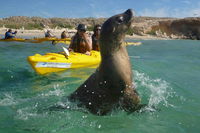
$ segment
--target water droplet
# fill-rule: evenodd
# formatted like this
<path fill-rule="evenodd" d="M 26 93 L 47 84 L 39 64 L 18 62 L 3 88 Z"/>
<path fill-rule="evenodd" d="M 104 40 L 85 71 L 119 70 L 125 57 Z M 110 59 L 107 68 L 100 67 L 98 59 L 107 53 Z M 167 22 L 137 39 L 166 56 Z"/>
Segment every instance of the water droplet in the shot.
<path fill-rule="evenodd" d="M 85 116 L 82 116 L 82 118 L 87 118 L 86 114 Z"/>
<path fill-rule="evenodd" d="M 59 87 L 59 84 L 55 85 L 58 87 Z"/>
<path fill-rule="evenodd" d="M 101 125 L 98 125 L 98 128 L 101 128 Z"/>
<path fill-rule="evenodd" d="M 38 105 L 38 103 L 36 103 L 35 106 L 36 108 Z"/>

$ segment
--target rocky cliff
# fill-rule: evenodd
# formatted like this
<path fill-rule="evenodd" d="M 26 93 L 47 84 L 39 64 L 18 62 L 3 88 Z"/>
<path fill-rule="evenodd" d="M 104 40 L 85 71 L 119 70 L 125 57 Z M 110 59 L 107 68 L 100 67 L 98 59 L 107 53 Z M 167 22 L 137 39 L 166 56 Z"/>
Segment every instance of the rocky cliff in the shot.
<path fill-rule="evenodd" d="M 155 25 L 151 27 L 151 32 L 156 32 L 154 33 L 158 36 L 162 36 L 172 38 L 192 39 L 195 39 L 200 40 L 200 18 L 183 18 L 185 19 L 180 19 L 164 21 L 160 21 L 158 25 Z"/>

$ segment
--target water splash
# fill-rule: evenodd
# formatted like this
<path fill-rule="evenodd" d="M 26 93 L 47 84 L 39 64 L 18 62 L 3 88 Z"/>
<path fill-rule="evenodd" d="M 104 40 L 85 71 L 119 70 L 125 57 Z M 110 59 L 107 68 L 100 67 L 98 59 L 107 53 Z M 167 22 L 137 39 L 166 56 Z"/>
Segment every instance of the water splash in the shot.
<path fill-rule="evenodd" d="M 5 93 L 2 99 L 0 99 L 0 106 L 5 106 L 16 105 L 18 103 L 16 99 L 13 97 L 12 93 Z"/>
<path fill-rule="evenodd" d="M 174 94 L 171 87 L 170 88 L 170 84 L 165 81 L 161 79 L 153 79 L 151 78 L 147 75 L 143 73 L 141 73 L 137 71 L 134 72 L 134 73 L 137 89 L 140 92 L 142 92 L 141 97 L 147 97 L 148 101 L 148 106 L 150 110 L 154 108 L 150 108 L 152 107 L 156 107 L 161 104 L 167 107 L 170 106 L 174 106 L 168 102 L 168 98 L 173 96 Z"/>
<path fill-rule="evenodd" d="M 25 107 L 27 108 L 18 109 L 17 112 L 16 118 L 23 120 L 27 120 L 31 117 L 35 117 L 39 114 L 32 112 L 34 109 L 35 108 Z"/>

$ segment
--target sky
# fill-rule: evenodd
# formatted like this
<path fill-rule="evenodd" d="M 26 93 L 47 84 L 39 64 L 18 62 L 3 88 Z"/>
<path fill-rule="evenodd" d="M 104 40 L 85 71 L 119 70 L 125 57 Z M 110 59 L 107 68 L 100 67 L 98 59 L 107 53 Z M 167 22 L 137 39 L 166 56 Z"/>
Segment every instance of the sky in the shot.
<path fill-rule="evenodd" d="M 135 16 L 163 17 L 174 17 L 178 18 L 191 17 L 200 17 L 200 0 L 10 0 L 8 1 L 4 0 L 0 0 L 0 18 L 3 18 L 13 16 L 36 16 L 48 18 L 54 17 L 69 18 L 78 18 L 93 17 L 97 18 L 102 17 L 109 17 L 116 14 L 121 13 L 130 8 L 135 11 Z"/>

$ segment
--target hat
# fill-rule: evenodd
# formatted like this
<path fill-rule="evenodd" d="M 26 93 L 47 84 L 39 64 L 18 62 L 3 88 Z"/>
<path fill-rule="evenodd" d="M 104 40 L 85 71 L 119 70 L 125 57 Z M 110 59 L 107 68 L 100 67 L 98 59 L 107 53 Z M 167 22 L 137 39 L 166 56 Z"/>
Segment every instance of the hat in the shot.
<path fill-rule="evenodd" d="M 85 30 L 86 31 L 87 30 L 87 26 L 83 24 L 79 24 L 77 27 L 77 30 Z"/>

